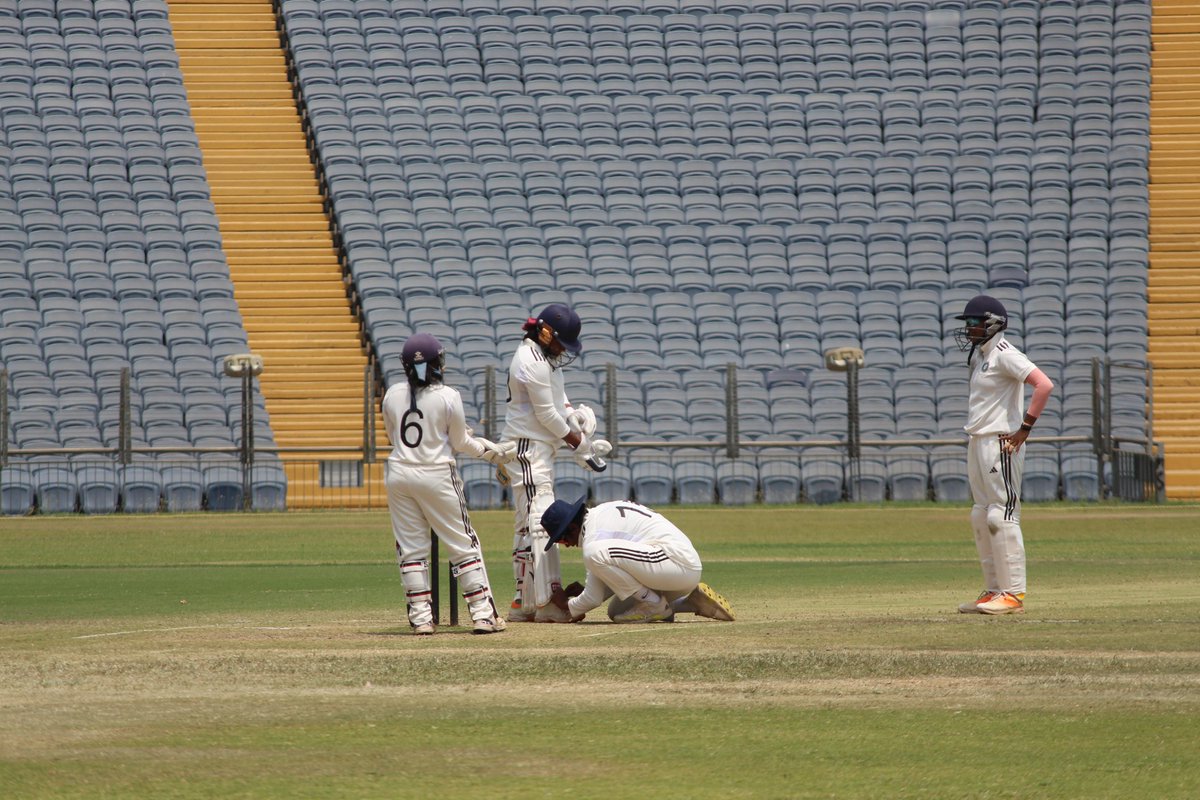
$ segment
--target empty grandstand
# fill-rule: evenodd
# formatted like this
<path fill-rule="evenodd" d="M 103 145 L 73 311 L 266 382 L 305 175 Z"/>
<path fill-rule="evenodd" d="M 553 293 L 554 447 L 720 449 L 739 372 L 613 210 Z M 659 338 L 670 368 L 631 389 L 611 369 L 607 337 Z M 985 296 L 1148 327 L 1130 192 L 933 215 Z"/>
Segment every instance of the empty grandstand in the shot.
<path fill-rule="evenodd" d="M 611 475 L 590 485 L 596 496 L 725 503 L 964 497 L 962 448 L 918 445 L 959 436 L 966 404 L 963 357 L 947 334 L 948 318 L 982 289 L 1001 298 L 1016 320 L 1010 335 L 1061 387 L 1037 431 L 1077 442 L 1030 451 L 1029 496 L 1099 497 L 1103 478 L 1093 447 L 1092 356 L 1113 358 L 1110 432 L 1131 442 L 1146 436 L 1150 217 L 1150 4 L 1143 2 L 965 2 L 953 0 L 429 0 L 289 0 L 223 3 L 0 3 L 4 83 L 0 235 L 11 450 L 114 445 L 107 377 L 136 358 L 135 395 L 145 398 L 144 363 L 172 372 L 172 427 L 135 428 L 133 446 L 201 446 L 238 442 L 235 381 L 221 377 L 217 358 L 249 347 L 278 355 L 262 378 L 260 443 L 363 445 L 358 327 L 385 382 L 399 377 L 399 345 L 416 329 L 446 342 L 471 422 L 486 417 L 484 374 L 505 367 L 527 313 L 550 302 L 569 301 L 584 318 L 585 354 L 567 389 L 573 399 L 601 405 L 614 363 L 613 419 L 622 441 L 724 442 L 728 428 L 726 365 L 736 364 L 737 426 L 742 439 L 831 443 L 846 436 L 845 378 L 824 370 L 824 351 L 847 344 L 864 348 L 858 417 L 864 440 L 911 443 L 866 454 L 848 487 L 843 446 L 793 452 L 624 450 Z M 62 348 L 41 333 L 59 293 L 81 305 L 95 294 L 114 340 L 80 336 Z M 86 374 L 96 395 L 97 437 L 61 434 L 74 391 L 62 375 Z M 306 392 L 307 342 L 328 350 L 337 385 Z M 502 500 L 485 471 L 467 489 L 481 506 Z M 183 380 L 207 357 L 201 394 Z M 1168 491 L 1195 494 L 1193 466 Z M 341 409 L 324 418 L 312 408 L 337 400 Z M 314 162 L 297 156 L 307 135 Z"/>

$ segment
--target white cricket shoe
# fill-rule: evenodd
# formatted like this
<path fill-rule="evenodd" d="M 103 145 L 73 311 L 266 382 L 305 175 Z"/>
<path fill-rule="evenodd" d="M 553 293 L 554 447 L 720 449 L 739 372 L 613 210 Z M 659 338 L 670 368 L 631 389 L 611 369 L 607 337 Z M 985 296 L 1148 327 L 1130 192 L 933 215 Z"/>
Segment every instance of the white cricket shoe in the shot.
<path fill-rule="evenodd" d="M 506 621 L 497 616 L 482 619 L 474 620 L 473 625 L 472 633 L 478 635 L 489 634 L 505 631 L 507 627 Z"/>
<path fill-rule="evenodd" d="M 436 631 L 436 624 L 429 622 L 413 626 L 413 635 L 424 636 L 433 635 Z"/>
<path fill-rule="evenodd" d="M 636 623 L 666 621 L 673 621 L 674 611 L 666 600 L 660 596 L 657 602 L 638 601 L 630 608 L 612 617 L 612 621 L 616 623 Z"/>
<path fill-rule="evenodd" d="M 722 621 L 734 621 L 735 617 L 727 600 L 705 583 L 700 582 L 694 590 L 681 601 L 673 605 L 676 611 L 690 611 L 699 616 Z"/>
<path fill-rule="evenodd" d="M 534 622 L 536 613 L 534 608 L 525 608 L 518 600 L 514 600 L 507 615 L 507 621 L 512 623 L 527 622 Z"/>
<path fill-rule="evenodd" d="M 569 612 L 552 603 L 548 603 L 545 605 L 537 608 L 534 618 L 534 622 L 543 623 L 571 623 L 571 618 Z"/>
<path fill-rule="evenodd" d="M 981 613 L 978 606 L 993 599 L 997 593 L 991 590 L 983 590 L 975 600 L 962 603 L 958 607 L 959 613 Z"/>

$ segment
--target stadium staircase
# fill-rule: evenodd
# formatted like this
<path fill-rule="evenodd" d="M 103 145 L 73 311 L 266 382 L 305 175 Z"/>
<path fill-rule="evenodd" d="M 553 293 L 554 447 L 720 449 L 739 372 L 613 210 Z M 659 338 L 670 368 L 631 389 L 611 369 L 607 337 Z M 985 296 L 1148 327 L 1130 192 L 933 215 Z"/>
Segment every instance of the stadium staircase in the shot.
<path fill-rule="evenodd" d="M 348 454 L 319 453 L 319 448 L 361 448 L 363 443 L 363 384 L 367 359 L 361 339 L 359 323 L 352 312 L 292 91 L 270 0 L 171 0 L 170 15 L 231 274 L 252 351 L 261 355 L 265 365 L 260 381 L 278 445 L 282 448 L 317 448 L 314 452 L 281 454 L 287 465 L 290 507 L 327 504 L 380 507 L 386 503 L 379 470 L 368 470 L 361 487 L 336 487 L 336 497 L 323 497 L 317 459 L 358 459 Z M 381 421 L 376 426 L 381 446 L 387 442 Z"/>
<path fill-rule="evenodd" d="M 1200 368 L 1196 353 L 1200 322 L 1200 110 L 1200 3 L 1190 0 L 1157 0 L 1153 5 L 1153 39 L 1151 130 L 1151 267 L 1149 273 L 1149 353 L 1155 368 L 1154 393 L 1155 437 L 1165 443 L 1167 497 L 1192 500 L 1200 498 L 1200 430 L 1195 422 L 1200 416 Z"/>

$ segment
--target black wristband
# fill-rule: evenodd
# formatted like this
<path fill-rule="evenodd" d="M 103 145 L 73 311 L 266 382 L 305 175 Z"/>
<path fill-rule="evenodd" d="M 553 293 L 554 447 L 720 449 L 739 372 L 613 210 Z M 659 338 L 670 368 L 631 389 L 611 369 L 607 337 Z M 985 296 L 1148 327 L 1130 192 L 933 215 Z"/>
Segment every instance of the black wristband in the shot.
<path fill-rule="evenodd" d="M 1032 431 L 1032 425 L 1028 423 L 1024 423 L 1020 426 L 1020 430 L 1028 432 Z"/>

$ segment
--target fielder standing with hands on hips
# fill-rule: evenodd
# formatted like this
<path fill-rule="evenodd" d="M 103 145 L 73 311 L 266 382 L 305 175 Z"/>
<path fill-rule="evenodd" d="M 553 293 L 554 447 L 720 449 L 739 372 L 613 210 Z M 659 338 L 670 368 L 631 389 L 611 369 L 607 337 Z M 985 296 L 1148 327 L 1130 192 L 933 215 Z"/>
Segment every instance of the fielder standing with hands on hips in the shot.
<path fill-rule="evenodd" d="M 502 631 L 507 626 L 498 614 L 490 588 L 479 540 L 471 525 L 453 453 L 458 451 L 500 465 L 507 456 L 501 447 L 481 437 L 475 437 L 466 423 L 460 392 L 443 384 L 444 350 L 434 335 L 417 333 L 403 345 L 402 360 L 407 381 L 390 386 L 382 402 L 384 422 L 393 449 L 386 463 L 385 484 L 402 581 L 406 592 L 408 618 L 416 635 L 431 635 L 437 628 L 432 616 L 430 577 L 430 532 L 431 528 L 450 552 L 450 567 L 460 586 L 473 622 L 473 634 L 487 634 Z"/>
<path fill-rule="evenodd" d="M 1023 612 L 1026 589 L 1026 558 L 1020 522 L 1020 494 L 1024 457 L 1023 446 L 1046 403 L 1055 385 L 1029 358 L 1004 338 L 1003 332 L 1008 326 L 1008 315 L 1002 303 L 989 295 L 979 295 L 969 300 L 963 312 L 955 317 L 965 324 L 954 333 L 961 350 L 968 352 L 969 380 L 968 420 L 964 430 L 969 434 L 967 467 L 973 502 L 971 522 L 986 587 L 976 600 L 959 605 L 959 612 L 995 615 Z M 1022 416 L 1025 384 L 1034 388 L 1027 412 Z"/>
<path fill-rule="evenodd" d="M 559 446 L 564 443 L 574 451 L 575 459 L 592 471 L 603 471 L 611 445 L 603 439 L 592 439 L 596 429 L 596 414 L 586 406 L 572 407 L 566 395 L 561 371 L 583 351 L 579 338 L 582 324 L 578 314 L 565 304 L 553 303 L 523 324 L 525 335 L 512 358 L 509 371 L 505 425 L 499 446 L 506 457 L 512 452 L 514 460 L 499 473 L 512 487 L 514 514 L 513 566 L 516 590 L 508 617 L 509 622 L 569 622 L 564 610 L 550 602 L 555 590 L 561 591 L 561 567 L 556 549 L 546 550 L 547 535 L 541 524 L 542 515 L 554 501 L 554 459 Z"/>

